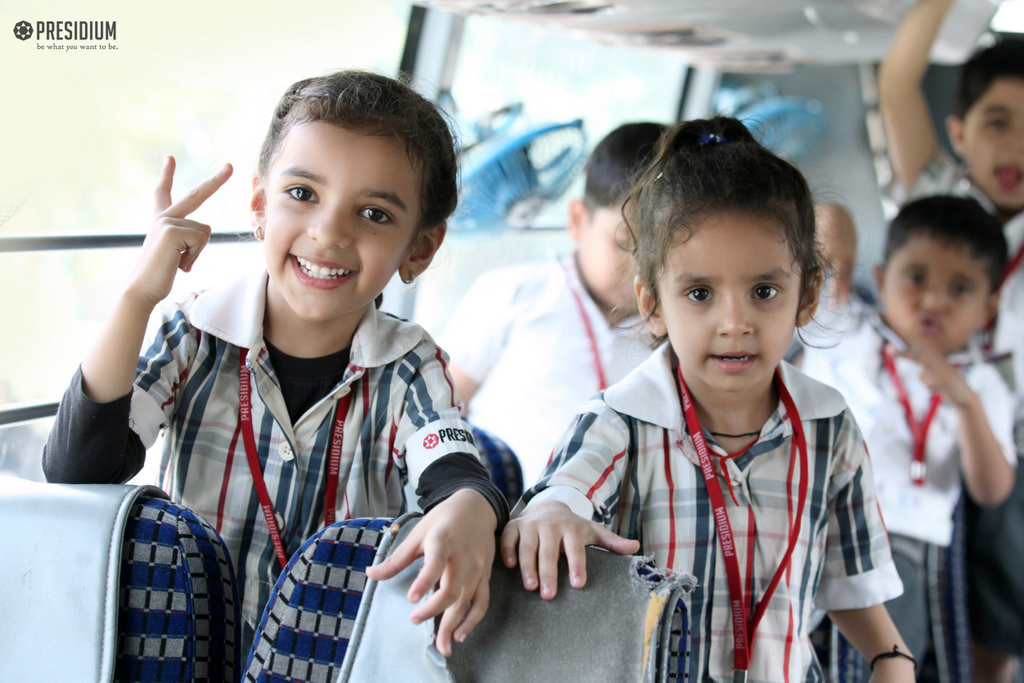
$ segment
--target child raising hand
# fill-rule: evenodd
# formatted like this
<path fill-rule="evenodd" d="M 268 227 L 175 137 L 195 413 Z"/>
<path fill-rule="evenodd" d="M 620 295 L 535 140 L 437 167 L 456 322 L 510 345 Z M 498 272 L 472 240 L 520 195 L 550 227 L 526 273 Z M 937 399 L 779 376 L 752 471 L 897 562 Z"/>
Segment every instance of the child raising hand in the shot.
<path fill-rule="evenodd" d="M 188 270 L 209 240 L 210 228 L 188 218 L 232 173 L 228 165 L 175 203 L 171 196 L 174 160 L 167 156 L 156 189 L 156 216 L 135 269 L 103 330 L 66 392 L 43 458 L 48 480 L 69 483 L 121 483 L 141 469 L 146 449 L 166 429 L 159 483 L 171 496 L 215 524 L 230 551 L 241 590 L 246 650 L 281 568 L 307 537 L 336 520 L 362 516 L 396 516 L 411 508 L 427 511 L 423 520 L 389 562 L 367 573 L 385 580 L 421 554 L 426 562 L 408 597 L 418 603 L 437 582 L 440 588 L 411 614 L 416 622 L 442 614 L 437 639 L 439 651 L 450 655 L 452 640 L 466 637 L 485 612 L 495 535 L 508 515 L 502 497 L 490 481 L 463 423 L 444 354 L 421 328 L 378 311 L 382 289 L 395 274 L 409 283 L 431 263 L 457 201 L 456 160 L 450 128 L 436 107 L 399 81 L 369 73 L 348 71 L 296 82 L 280 100 L 261 150 L 250 206 L 255 236 L 264 242 L 265 268 L 227 286 L 191 295 L 164 310 L 153 344 L 139 356 L 149 315 L 169 292 L 177 269 Z"/>
<path fill-rule="evenodd" d="M 651 553 L 661 566 L 695 575 L 698 584 L 688 600 L 692 636 L 690 680 L 775 681 L 824 679 L 808 638 L 812 606 L 823 607 L 872 666 L 875 681 L 913 681 L 913 661 L 882 603 L 902 592 L 875 499 L 873 478 L 860 433 L 841 395 L 782 361 L 796 329 L 812 318 L 823 277 L 815 243 L 813 202 L 805 180 L 793 166 L 764 149 L 736 119 L 718 118 L 676 125 L 663 135 L 654 161 L 635 186 L 625 207 L 638 269 L 635 288 L 640 313 L 661 345 L 637 370 L 587 403 L 561 440 L 541 481 L 524 498 L 502 536 L 501 553 L 506 566 L 520 565 L 525 587 L 553 598 L 559 553 L 567 554 L 572 587 L 586 583 L 583 546 L 593 542 L 615 551 Z"/>

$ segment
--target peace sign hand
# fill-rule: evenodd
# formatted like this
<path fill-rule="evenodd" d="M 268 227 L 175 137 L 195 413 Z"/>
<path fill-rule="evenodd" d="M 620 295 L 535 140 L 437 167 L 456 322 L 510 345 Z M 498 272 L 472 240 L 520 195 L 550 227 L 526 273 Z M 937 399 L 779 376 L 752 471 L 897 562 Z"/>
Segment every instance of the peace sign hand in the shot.
<path fill-rule="evenodd" d="M 155 192 L 155 218 L 144 242 L 139 260 L 126 288 L 126 294 L 152 309 L 169 294 L 178 268 L 187 273 L 210 238 L 211 226 L 185 218 L 196 210 L 226 182 L 233 170 L 230 164 L 226 164 L 212 176 L 205 180 L 176 202 L 172 203 L 171 192 L 175 167 L 175 159 L 168 154 L 164 159 Z"/>

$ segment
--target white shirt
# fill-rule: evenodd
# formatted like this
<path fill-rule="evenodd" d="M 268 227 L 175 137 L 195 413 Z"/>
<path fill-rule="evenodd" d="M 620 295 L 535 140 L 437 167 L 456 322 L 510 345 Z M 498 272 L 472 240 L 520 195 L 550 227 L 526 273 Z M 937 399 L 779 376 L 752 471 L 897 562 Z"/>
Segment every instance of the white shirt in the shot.
<path fill-rule="evenodd" d="M 469 404 L 468 420 L 505 441 L 520 459 L 527 488 L 540 477 L 558 439 L 582 405 L 600 389 L 591 342 L 573 292 L 579 296 L 596 345 L 598 359 L 608 385 L 618 382 L 649 355 L 648 336 L 633 320 L 614 330 L 579 280 L 573 254 L 556 260 L 511 266 L 491 271 L 480 277 L 463 297 L 438 341 L 456 365 L 480 386 Z"/>
<path fill-rule="evenodd" d="M 927 435 L 925 456 L 926 472 L 924 485 L 913 484 L 910 471 L 913 452 L 913 438 L 895 386 L 882 362 L 883 338 L 868 319 L 833 348 L 806 348 L 802 368 L 809 375 L 836 388 L 843 394 L 863 433 L 874 468 L 877 489 L 887 527 L 890 532 L 947 547 L 952 540 L 952 514 L 961 494 L 961 470 L 957 415 L 954 407 L 946 401 L 939 405 Z M 962 376 L 970 388 L 978 395 L 992 431 L 1011 466 L 1017 463 L 1012 439 L 1013 421 L 1013 402 L 1011 393 L 995 367 L 985 362 L 973 362 L 963 369 Z M 905 387 L 915 416 L 920 420 L 927 413 L 931 392 L 920 379 L 920 365 L 909 359 L 896 357 L 895 367 Z"/>

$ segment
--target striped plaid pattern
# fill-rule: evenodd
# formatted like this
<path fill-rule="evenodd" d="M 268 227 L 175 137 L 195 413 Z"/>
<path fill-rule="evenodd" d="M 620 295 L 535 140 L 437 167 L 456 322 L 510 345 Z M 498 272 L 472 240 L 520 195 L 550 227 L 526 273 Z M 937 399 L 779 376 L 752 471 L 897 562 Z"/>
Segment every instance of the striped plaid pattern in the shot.
<path fill-rule="evenodd" d="M 277 514 L 287 557 L 323 526 L 326 471 L 334 412 L 342 395 L 353 394 L 344 429 L 336 509 L 337 520 L 363 516 L 399 517 L 416 501 L 406 502 L 405 490 L 415 490 L 420 474 L 431 461 L 452 452 L 476 453 L 470 443 L 425 441 L 424 429 L 465 427 L 459 416 L 460 405 L 446 367 L 447 358 L 421 328 L 370 308 L 360 323 L 352 341 L 350 362 L 341 384 L 292 425 L 262 337 L 266 274 L 192 296 L 164 310 L 153 344 L 138 361 L 132 407 L 132 427 L 149 447 L 162 427 L 166 429 L 159 484 L 170 495 L 210 521 L 221 534 L 235 563 L 245 622 L 254 630 L 281 570 L 254 488 L 238 420 L 240 346 L 249 349 L 247 362 L 252 379 L 252 415 L 259 461 L 274 510 Z"/>
<path fill-rule="evenodd" d="M 126 525 L 122 552 L 118 625 L 119 645 L 114 675 L 118 681 L 183 681 L 188 680 L 235 681 L 240 671 L 239 637 L 241 621 L 238 595 L 229 556 L 217 532 L 201 518 L 188 509 L 162 499 L 140 499 L 133 507 Z"/>
<path fill-rule="evenodd" d="M 338 523 L 321 531 L 305 543 L 300 551 L 291 558 L 264 612 L 255 645 L 247 663 L 245 681 L 258 683 L 302 681 L 332 683 L 343 662 L 365 585 L 365 569 L 372 564 L 385 527 L 391 522 L 387 519 L 357 519 Z"/>
<path fill-rule="evenodd" d="M 640 540 L 643 554 L 652 554 L 657 565 L 695 574 L 699 584 L 689 598 L 693 648 L 691 679 L 708 680 L 730 679 L 733 666 L 733 640 L 728 588 L 709 497 L 692 443 L 687 435 L 674 383 L 669 352 L 663 348 L 626 380 L 588 403 L 555 450 L 553 462 L 537 486 L 526 493 L 526 501 L 544 489 L 568 487 L 588 500 L 595 519 L 624 537 Z M 899 586 L 874 493 L 873 477 L 858 429 L 838 393 L 783 364 L 783 377 L 798 406 L 808 443 L 809 487 L 800 536 L 789 571 L 785 574 L 756 633 L 750 675 L 752 680 L 775 681 L 824 680 L 807 637 L 812 607 L 850 609 L 875 605 L 899 594 Z M 781 404 L 762 429 L 759 441 L 739 457 L 718 459 L 719 475 L 747 593 L 760 600 L 787 547 L 799 482 L 791 453 L 792 427 Z M 705 433 L 712 450 L 720 457 L 726 455 Z M 653 415 L 658 424 L 638 418 L 635 414 Z"/>

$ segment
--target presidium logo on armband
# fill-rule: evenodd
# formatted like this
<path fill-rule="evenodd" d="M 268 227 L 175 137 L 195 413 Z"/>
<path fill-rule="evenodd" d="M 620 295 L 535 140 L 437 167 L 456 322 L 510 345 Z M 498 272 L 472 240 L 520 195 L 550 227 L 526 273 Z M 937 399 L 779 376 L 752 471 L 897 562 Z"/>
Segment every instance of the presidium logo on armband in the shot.
<path fill-rule="evenodd" d="M 423 447 L 428 450 L 436 447 L 441 444 L 448 442 L 465 442 L 475 446 L 475 441 L 472 432 L 469 430 L 457 428 L 443 428 L 434 433 L 429 434 L 424 438 Z"/>

